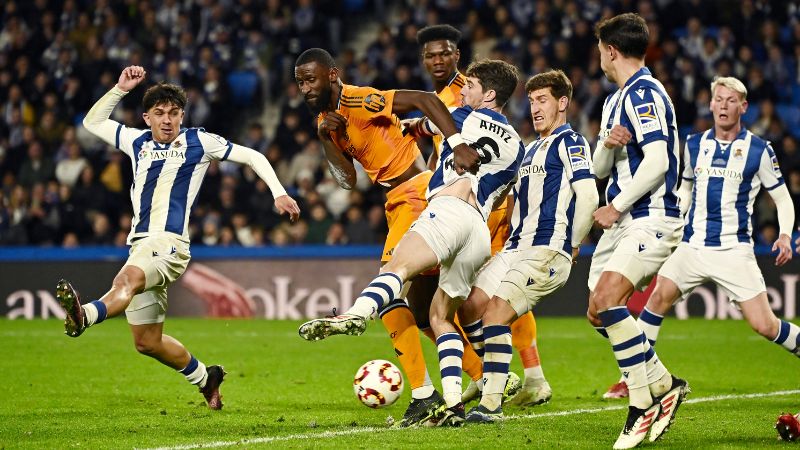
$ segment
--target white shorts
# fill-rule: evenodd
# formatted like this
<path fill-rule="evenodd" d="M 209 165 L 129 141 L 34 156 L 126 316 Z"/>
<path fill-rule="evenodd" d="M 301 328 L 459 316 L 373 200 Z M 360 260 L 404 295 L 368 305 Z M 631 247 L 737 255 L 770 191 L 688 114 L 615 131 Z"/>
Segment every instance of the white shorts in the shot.
<path fill-rule="evenodd" d="M 632 283 L 635 289 L 642 290 L 648 286 L 652 278 L 682 239 L 683 231 L 683 221 L 675 218 L 659 217 L 634 219 L 622 227 L 617 225 L 605 230 L 597 245 L 592 258 L 588 282 L 589 291 L 594 291 L 601 274 L 607 271 L 620 273 Z"/>
<path fill-rule="evenodd" d="M 190 259 L 189 245 L 170 233 L 165 233 L 144 237 L 134 242 L 130 248 L 129 257 L 125 264 L 140 268 L 145 274 L 145 288 L 143 292 L 133 297 L 132 301 L 126 309 L 126 316 L 129 323 L 133 325 L 144 325 L 164 322 L 167 308 L 167 287 L 185 271 Z"/>
<path fill-rule="evenodd" d="M 669 279 L 675 283 L 684 299 L 690 294 L 695 287 L 707 281 L 712 281 L 724 291 L 731 301 L 739 302 L 749 300 L 766 291 L 765 281 L 757 264 L 752 246 L 746 245 L 741 245 L 726 249 L 696 248 L 683 241 L 664 264 L 658 274 Z"/>
<path fill-rule="evenodd" d="M 476 278 L 474 286 L 484 291 L 490 298 L 496 296 L 506 301 L 516 312 L 518 317 L 523 315 L 529 311 L 542 299 L 564 285 L 568 279 L 572 264 L 569 258 L 557 251 L 546 247 L 538 246 L 525 249 L 504 250 L 498 253 L 481 268 Z"/>
<path fill-rule="evenodd" d="M 480 213 L 472 206 L 458 198 L 450 196 L 441 196 L 433 199 L 408 230 L 418 233 L 436 255 L 440 266 L 439 287 L 452 298 L 466 298 L 470 291 L 477 271 L 491 255 L 491 240 L 488 228 Z"/>

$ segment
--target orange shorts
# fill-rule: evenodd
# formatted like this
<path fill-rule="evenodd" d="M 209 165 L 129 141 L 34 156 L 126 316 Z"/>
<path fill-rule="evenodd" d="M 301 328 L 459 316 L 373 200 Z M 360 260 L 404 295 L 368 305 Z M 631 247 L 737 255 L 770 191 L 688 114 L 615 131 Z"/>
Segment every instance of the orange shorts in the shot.
<path fill-rule="evenodd" d="M 490 231 L 491 239 L 491 254 L 494 255 L 502 249 L 508 237 L 509 229 L 507 217 L 508 208 L 508 199 L 497 209 L 492 211 L 487 221 L 487 225 Z"/>
<path fill-rule="evenodd" d="M 382 255 L 381 262 L 385 263 L 391 260 L 395 248 L 401 239 L 423 210 L 427 207 L 426 192 L 429 182 L 433 174 L 431 171 L 425 171 L 397 186 L 387 193 L 387 200 L 385 204 L 385 211 L 388 227 L 388 231 Z"/>

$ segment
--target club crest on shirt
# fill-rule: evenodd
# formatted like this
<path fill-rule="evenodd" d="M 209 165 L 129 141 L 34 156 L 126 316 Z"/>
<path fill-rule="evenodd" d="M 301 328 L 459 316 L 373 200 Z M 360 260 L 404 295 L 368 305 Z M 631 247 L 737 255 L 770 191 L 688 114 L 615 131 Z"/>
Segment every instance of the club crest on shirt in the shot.
<path fill-rule="evenodd" d="M 180 148 L 182 145 L 181 141 L 179 140 L 177 140 L 173 142 L 172 146 L 176 148 Z"/>
<path fill-rule="evenodd" d="M 376 113 L 382 111 L 385 107 L 386 103 L 385 99 L 382 95 L 373 93 L 368 95 L 364 98 L 363 104 L 365 109 L 371 112 L 375 112 Z"/>
<path fill-rule="evenodd" d="M 583 146 L 578 145 L 576 146 L 570 146 L 567 148 L 570 158 L 570 163 L 573 170 L 589 169 L 589 162 L 587 154 L 587 149 Z"/>
<path fill-rule="evenodd" d="M 736 159 L 742 159 L 743 157 L 743 149 L 741 148 L 734 148 L 733 151 L 733 157 Z"/>
<path fill-rule="evenodd" d="M 642 133 L 647 133 L 659 130 L 660 128 L 659 118 L 657 117 L 655 105 L 652 101 L 644 104 L 638 105 L 635 108 L 637 119 L 642 130 Z"/>

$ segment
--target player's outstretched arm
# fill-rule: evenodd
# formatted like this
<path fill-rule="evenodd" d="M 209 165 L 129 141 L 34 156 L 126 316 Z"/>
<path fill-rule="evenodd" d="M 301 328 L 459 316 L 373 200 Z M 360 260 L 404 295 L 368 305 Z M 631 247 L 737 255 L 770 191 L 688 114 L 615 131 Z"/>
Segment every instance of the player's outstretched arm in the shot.
<path fill-rule="evenodd" d="M 111 113 L 119 101 L 132 89 L 144 80 L 146 72 L 141 66 L 128 66 L 121 73 L 117 84 L 94 104 L 83 120 L 83 124 L 86 129 L 97 136 L 110 145 L 117 146 L 117 134 L 120 124 L 117 122 L 109 119 Z"/>
<path fill-rule="evenodd" d="M 779 236 L 772 246 L 772 251 L 779 251 L 775 263 L 776 266 L 781 266 L 792 260 L 791 237 L 792 229 L 794 225 L 795 217 L 795 212 L 792 199 L 787 187 L 783 184 L 771 190 L 767 191 L 775 203 L 777 211 L 779 226 Z"/>
<path fill-rule="evenodd" d="M 288 214 L 291 221 L 294 222 L 299 218 L 300 210 L 296 202 L 288 195 L 278 179 L 272 167 L 269 162 L 263 154 L 247 147 L 241 146 L 233 143 L 227 159 L 234 162 L 247 165 L 252 168 L 259 178 L 265 181 L 270 189 L 275 200 L 275 206 L 278 210 L 280 214 Z"/>
<path fill-rule="evenodd" d="M 420 110 L 438 129 L 445 138 L 454 152 L 454 162 L 459 172 L 468 171 L 476 174 L 480 159 L 476 150 L 470 147 L 463 141 L 447 108 L 444 104 L 435 94 L 423 91 L 405 90 L 397 90 L 394 95 L 393 112 L 400 114 L 416 110 Z"/>
<path fill-rule="evenodd" d="M 334 143 L 331 136 L 332 132 L 342 133 L 346 130 L 347 118 L 334 111 L 327 113 L 323 119 L 319 122 L 317 133 L 324 150 L 325 156 L 328 163 L 331 174 L 340 186 L 344 189 L 349 190 L 353 189 L 357 180 L 356 171 L 351 157 L 343 153 Z"/>

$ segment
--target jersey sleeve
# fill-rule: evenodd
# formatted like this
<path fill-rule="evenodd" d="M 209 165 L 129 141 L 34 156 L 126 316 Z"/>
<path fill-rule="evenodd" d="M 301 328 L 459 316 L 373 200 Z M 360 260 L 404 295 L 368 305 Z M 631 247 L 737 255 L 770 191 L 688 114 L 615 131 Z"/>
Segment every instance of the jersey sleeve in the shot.
<path fill-rule="evenodd" d="M 109 144 L 113 145 L 127 155 L 133 158 L 134 157 L 133 152 L 134 141 L 142 135 L 145 131 L 140 129 L 130 128 L 122 124 L 114 122 L 117 126 L 114 132 L 114 139 L 112 143 L 105 139 Z"/>
<path fill-rule="evenodd" d="M 205 155 L 209 160 L 226 160 L 230 153 L 233 146 L 233 143 L 221 136 L 201 130 L 198 130 L 198 138 L 202 144 Z"/>
<path fill-rule="evenodd" d="M 559 139 L 558 148 L 558 153 L 571 184 L 579 180 L 595 178 L 589 145 L 584 137 L 576 133 L 567 135 Z"/>
<path fill-rule="evenodd" d="M 366 120 L 371 120 L 377 118 L 391 118 L 392 114 L 395 90 L 382 91 L 371 87 L 356 87 L 346 94 L 342 94 L 340 106 L 348 108 L 350 116 Z"/>
<path fill-rule="evenodd" d="M 634 140 L 641 148 L 649 143 L 660 140 L 667 141 L 669 133 L 668 124 L 666 119 L 667 109 L 663 97 L 649 87 L 634 89 L 634 85 L 626 94 L 623 113 L 631 127 Z"/>
<path fill-rule="evenodd" d="M 694 169 L 692 164 L 690 151 L 689 144 L 688 138 L 684 147 L 683 158 L 683 164 L 682 179 L 688 181 L 694 181 Z"/>
<path fill-rule="evenodd" d="M 766 190 L 772 190 L 780 186 L 785 184 L 776 155 L 770 144 L 766 143 L 764 151 L 762 154 L 758 171 L 758 176 Z"/>

